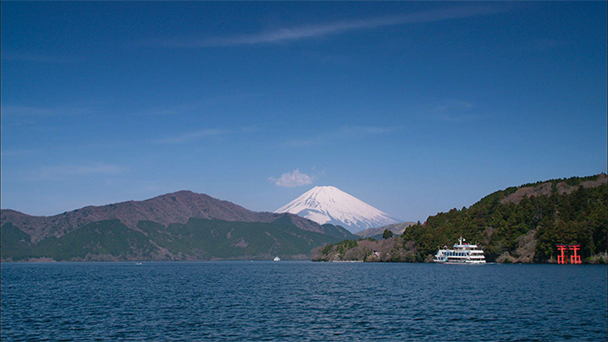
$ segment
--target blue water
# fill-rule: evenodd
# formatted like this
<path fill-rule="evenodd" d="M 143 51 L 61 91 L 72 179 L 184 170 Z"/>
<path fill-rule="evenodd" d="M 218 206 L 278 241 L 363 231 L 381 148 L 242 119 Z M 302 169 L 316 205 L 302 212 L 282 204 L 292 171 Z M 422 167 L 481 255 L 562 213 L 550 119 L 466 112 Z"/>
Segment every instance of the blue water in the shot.
<path fill-rule="evenodd" d="M 128 340 L 185 341 L 205 340 L 218 341 L 404 341 L 408 340 L 447 341 L 465 340 L 470 341 L 607 341 L 607 266 L 537 265 L 498 265 L 466 266 L 423 264 L 390 264 L 279 262 L 156 262 L 139 265 L 133 263 L 1 263 L 1 341 L 105 341 Z"/>

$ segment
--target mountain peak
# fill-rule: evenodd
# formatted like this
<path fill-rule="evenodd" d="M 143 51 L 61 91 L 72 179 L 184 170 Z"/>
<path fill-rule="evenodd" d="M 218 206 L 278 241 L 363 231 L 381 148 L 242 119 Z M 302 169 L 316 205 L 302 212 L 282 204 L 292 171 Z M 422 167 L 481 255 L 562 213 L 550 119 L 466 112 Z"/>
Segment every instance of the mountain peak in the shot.
<path fill-rule="evenodd" d="M 137 230 L 140 221 L 151 221 L 166 226 L 175 223 L 186 224 L 190 218 L 205 219 L 213 219 L 230 222 L 256 222 L 269 223 L 284 217 L 298 228 L 308 231 L 325 234 L 327 230 L 317 224 L 297 215 L 262 212 L 254 212 L 231 202 L 217 199 L 205 194 L 196 193 L 188 190 L 182 190 L 175 192 L 161 195 L 142 201 L 128 201 L 98 206 L 87 206 L 79 209 L 48 217 L 38 216 L 32 216 L 9 209 L 1 209 L 0 221 L 2 225 L 10 222 L 30 236 L 35 243 L 51 235 L 60 237 L 90 223 L 106 220 L 119 220 L 129 228 Z"/>
<path fill-rule="evenodd" d="M 350 232 L 355 232 L 369 228 L 377 227 L 399 222 L 398 220 L 345 192 L 333 186 L 316 186 L 293 201 L 275 211 L 277 213 L 290 213 L 299 215 L 321 224 L 329 223 L 346 227 Z"/>
<path fill-rule="evenodd" d="M 339 189 L 333 186 L 316 186 L 312 189 L 323 190 L 339 190 Z"/>

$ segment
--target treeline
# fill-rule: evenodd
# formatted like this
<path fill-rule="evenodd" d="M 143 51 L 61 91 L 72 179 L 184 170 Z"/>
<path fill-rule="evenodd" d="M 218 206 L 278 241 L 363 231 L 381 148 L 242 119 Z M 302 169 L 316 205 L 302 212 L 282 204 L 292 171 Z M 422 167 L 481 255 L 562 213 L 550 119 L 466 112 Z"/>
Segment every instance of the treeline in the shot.
<path fill-rule="evenodd" d="M 31 237 L 10 223 L 4 224 L 0 230 L 1 246 L 0 255 L 3 261 L 32 261 L 36 260 L 55 261 L 115 261 L 138 260 L 250 260 L 254 259 L 269 260 L 278 255 L 286 259 L 307 259 L 312 247 L 340 241 L 340 237 L 302 230 L 294 224 L 289 217 L 283 217 L 273 222 L 239 222 L 190 218 L 186 224 L 178 223 L 166 225 L 150 221 L 139 221 L 136 231 L 117 219 L 100 221 L 88 224 L 58 238 L 53 236 L 46 238 L 36 244 L 31 243 Z M 338 235 L 342 231 L 335 229 L 331 233 Z M 325 226 L 326 231 L 333 227 Z"/>
<path fill-rule="evenodd" d="M 598 187 L 588 188 L 581 187 L 569 194 L 554 193 L 548 196 L 525 197 L 517 204 L 512 202 L 502 203 L 501 199 L 507 195 L 499 192 L 485 198 L 469 208 L 456 209 L 430 217 L 424 225 L 417 224 L 408 228 L 403 235 L 404 240 L 416 241 L 419 261 L 436 252 L 438 247 L 446 245 L 450 246 L 461 236 L 466 237 L 468 242 L 477 243 L 483 248 L 488 261 L 548 262 L 556 257 L 556 243 L 581 244 L 581 255 L 583 259 L 592 257 L 607 250 L 607 201 L 608 197 L 607 186 L 604 184 Z"/>
<path fill-rule="evenodd" d="M 376 240 L 372 238 L 353 240 L 346 240 L 341 242 L 320 247 L 313 249 L 312 254 L 313 261 L 354 261 L 377 262 L 416 262 L 416 248 L 414 243 L 410 241 L 406 242 L 399 236 L 392 237 L 392 235 L 382 240 Z"/>
<path fill-rule="evenodd" d="M 477 244 L 484 250 L 487 261 L 536 263 L 555 262 L 557 254 L 556 244 L 581 244 L 580 256 L 587 263 L 606 263 L 608 216 L 606 174 L 589 177 L 562 179 L 540 182 L 498 191 L 484 198 L 469 208 L 455 209 L 429 217 L 424 224 L 418 223 L 407 228 L 402 236 L 386 240 L 399 241 L 401 245 L 396 249 L 394 243 L 387 249 L 362 240 L 326 247 L 325 252 L 318 249 L 316 255 L 318 260 L 343 260 L 364 254 L 366 259 L 382 249 L 381 255 L 373 261 L 412 261 L 419 262 L 430 261 L 439 248 L 445 246 L 451 247 L 462 235 L 468 242 Z M 510 195 L 523 188 L 530 188 L 531 197 L 525 196 L 515 201 L 508 200 Z M 599 182 L 591 187 L 581 186 L 584 181 L 595 181 Z M 541 193 L 542 189 L 550 189 L 549 194 Z M 349 253 L 351 247 L 359 252 Z M 563 190 L 565 186 L 570 187 L 567 192 Z"/>

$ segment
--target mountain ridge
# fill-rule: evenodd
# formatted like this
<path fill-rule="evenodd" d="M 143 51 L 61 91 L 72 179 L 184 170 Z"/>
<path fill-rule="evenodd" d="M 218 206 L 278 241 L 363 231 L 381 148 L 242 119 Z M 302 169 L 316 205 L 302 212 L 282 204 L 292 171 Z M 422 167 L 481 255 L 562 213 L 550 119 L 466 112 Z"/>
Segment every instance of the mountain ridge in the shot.
<path fill-rule="evenodd" d="M 136 260 L 233 260 L 270 259 L 277 255 L 287 259 L 307 259 L 313 247 L 355 237 L 344 228 L 331 225 L 321 225 L 296 215 L 285 213 L 255 212 L 228 201 L 223 201 L 204 194 L 199 194 L 189 191 L 178 191 L 142 201 L 129 201 L 98 206 L 89 206 L 52 216 L 32 216 L 10 209 L 2 209 L 1 214 L 1 261 L 113 261 Z"/>
<path fill-rule="evenodd" d="M 215 219 L 232 222 L 257 222 L 270 223 L 286 215 L 298 228 L 312 232 L 325 233 L 325 229 L 317 223 L 293 214 L 282 214 L 267 212 L 254 212 L 231 202 L 217 199 L 205 194 L 200 194 L 187 190 L 182 190 L 175 192 L 161 195 L 142 201 L 127 201 L 97 206 L 88 206 L 64 213 L 51 216 L 34 216 L 10 209 L 2 209 L 0 216 L 0 225 L 4 225 L 9 222 L 29 235 L 34 243 L 50 236 L 60 237 L 69 233 L 78 228 L 91 223 L 105 220 L 118 219 L 131 229 L 138 230 L 137 225 L 139 221 L 151 221 L 166 225 L 177 223 L 185 224 L 190 218 Z"/>

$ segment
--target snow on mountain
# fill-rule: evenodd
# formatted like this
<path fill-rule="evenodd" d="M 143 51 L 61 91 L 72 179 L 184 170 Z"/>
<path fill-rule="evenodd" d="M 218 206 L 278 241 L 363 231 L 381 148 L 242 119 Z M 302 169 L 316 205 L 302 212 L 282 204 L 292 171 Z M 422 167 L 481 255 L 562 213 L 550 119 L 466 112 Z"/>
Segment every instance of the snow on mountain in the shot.
<path fill-rule="evenodd" d="M 275 211 L 275 213 L 291 213 L 304 217 L 320 224 L 329 224 L 340 225 L 354 233 L 369 228 L 384 226 L 390 224 L 401 222 L 400 220 L 394 218 L 349 194 L 344 192 L 333 186 L 317 186 L 297 198 L 288 204 Z"/>

